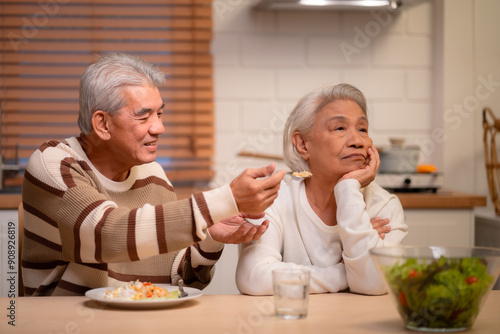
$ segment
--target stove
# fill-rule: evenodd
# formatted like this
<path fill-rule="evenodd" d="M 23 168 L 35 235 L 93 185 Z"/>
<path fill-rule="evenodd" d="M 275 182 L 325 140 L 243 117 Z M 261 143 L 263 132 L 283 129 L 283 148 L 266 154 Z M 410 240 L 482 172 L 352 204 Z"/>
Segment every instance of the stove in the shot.
<path fill-rule="evenodd" d="M 440 173 L 378 173 L 375 178 L 375 182 L 387 190 L 395 192 L 436 192 L 443 184 L 443 175 Z"/>

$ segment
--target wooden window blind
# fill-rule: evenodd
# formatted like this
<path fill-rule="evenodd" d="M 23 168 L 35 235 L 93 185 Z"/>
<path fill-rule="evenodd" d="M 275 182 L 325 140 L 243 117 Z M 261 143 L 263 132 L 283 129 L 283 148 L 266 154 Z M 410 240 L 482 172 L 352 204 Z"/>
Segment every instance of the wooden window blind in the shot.
<path fill-rule="evenodd" d="M 1 151 L 4 163 L 13 164 L 17 158 L 21 170 L 17 173 L 5 173 L 5 186 L 20 185 L 27 160 L 34 150 L 46 140 L 66 138 L 80 134 L 77 124 L 79 79 L 86 67 L 97 59 L 99 54 L 111 51 L 120 51 L 138 55 L 160 67 L 166 75 L 167 83 L 159 89 L 166 105 L 164 117 L 165 133 L 161 136 L 157 160 L 163 167 L 174 184 L 196 184 L 210 180 L 213 175 L 212 166 L 214 139 L 212 60 L 210 49 L 212 34 L 211 0 L 59 0 L 15 1 L 3 0 L 0 5 L 1 17 L 0 39 L 2 52 L 0 69 Z"/>

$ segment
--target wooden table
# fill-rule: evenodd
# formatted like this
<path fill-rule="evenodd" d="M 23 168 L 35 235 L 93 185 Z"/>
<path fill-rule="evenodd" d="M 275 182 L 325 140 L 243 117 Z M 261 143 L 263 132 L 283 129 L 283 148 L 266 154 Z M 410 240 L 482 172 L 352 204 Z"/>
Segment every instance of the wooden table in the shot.
<path fill-rule="evenodd" d="M 275 318 L 273 310 L 273 296 L 259 297 L 236 295 L 205 295 L 172 308 L 152 310 L 130 310 L 105 307 L 85 297 L 23 297 L 15 299 L 0 298 L 1 317 L 0 333 L 97 333 L 118 334 L 165 333 L 181 334 L 200 333 L 236 333 L 240 334 L 267 333 L 309 333 L 313 334 L 322 333 L 416 333 L 404 328 L 403 323 L 389 295 L 377 296 L 366 296 L 347 293 L 310 295 L 309 313 L 306 319 L 288 321 Z M 481 313 L 469 333 L 497 334 L 500 327 L 500 290 L 494 290 L 488 297 Z M 8 308 L 11 301 L 15 301 L 15 328 L 8 325 Z"/>

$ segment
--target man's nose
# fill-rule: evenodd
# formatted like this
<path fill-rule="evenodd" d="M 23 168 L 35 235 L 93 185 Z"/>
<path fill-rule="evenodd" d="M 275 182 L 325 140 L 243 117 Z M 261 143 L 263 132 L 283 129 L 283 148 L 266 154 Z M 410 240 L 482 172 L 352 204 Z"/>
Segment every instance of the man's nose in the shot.
<path fill-rule="evenodd" d="M 159 117 L 153 117 L 153 119 L 152 123 L 150 127 L 150 133 L 155 134 L 162 134 L 165 130 L 162 119 Z"/>

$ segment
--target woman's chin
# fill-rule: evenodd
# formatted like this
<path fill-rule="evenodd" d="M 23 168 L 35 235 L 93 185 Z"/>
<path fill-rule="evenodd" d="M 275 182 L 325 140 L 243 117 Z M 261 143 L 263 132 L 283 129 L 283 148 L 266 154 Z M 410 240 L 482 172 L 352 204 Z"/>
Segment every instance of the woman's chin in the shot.
<path fill-rule="evenodd" d="M 350 166 L 347 169 L 346 167 L 346 172 L 345 174 L 361 169 L 365 168 L 366 164 L 363 162 L 354 162 L 348 165 Z"/>

